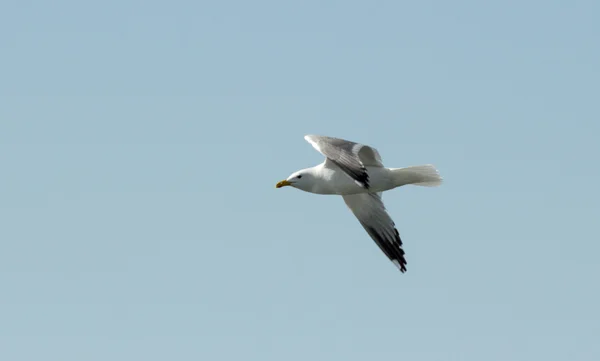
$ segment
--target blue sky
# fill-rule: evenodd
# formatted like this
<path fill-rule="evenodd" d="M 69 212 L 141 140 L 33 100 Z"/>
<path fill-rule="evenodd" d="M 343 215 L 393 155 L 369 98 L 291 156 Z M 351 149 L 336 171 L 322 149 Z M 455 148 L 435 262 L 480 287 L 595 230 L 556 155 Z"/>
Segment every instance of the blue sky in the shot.
<path fill-rule="evenodd" d="M 598 154 L 600 74 L 598 1 L 318 2 L 251 1 L 207 2 L 104 1 L 95 3 L 33 0 L 28 2 L 6 1 L 0 5 L 0 219 L 0 357 L 5 360 L 354 360 L 377 359 L 497 361 L 514 360 L 594 360 L 600 358 L 599 230 Z M 404 187 L 385 194 L 383 198 L 404 240 L 409 272 L 400 274 L 368 236 L 340 198 L 273 187 L 295 170 L 319 163 L 323 158 L 302 138 L 306 134 L 324 134 L 374 145 L 389 167 L 434 163 L 446 180 L 440 188 Z"/>

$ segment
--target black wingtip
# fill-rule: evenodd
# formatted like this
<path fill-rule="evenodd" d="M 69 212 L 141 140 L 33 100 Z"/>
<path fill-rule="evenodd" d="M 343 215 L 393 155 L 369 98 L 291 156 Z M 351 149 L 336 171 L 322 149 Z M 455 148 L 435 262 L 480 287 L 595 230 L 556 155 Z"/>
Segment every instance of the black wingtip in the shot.
<path fill-rule="evenodd" d="M 407 270 L 406 265 L 406 261 L 403 257 L 403 259 L 393 259 L 392 261 L 395 266 L 399 269 L 401 273 L 405 273 Z"/>

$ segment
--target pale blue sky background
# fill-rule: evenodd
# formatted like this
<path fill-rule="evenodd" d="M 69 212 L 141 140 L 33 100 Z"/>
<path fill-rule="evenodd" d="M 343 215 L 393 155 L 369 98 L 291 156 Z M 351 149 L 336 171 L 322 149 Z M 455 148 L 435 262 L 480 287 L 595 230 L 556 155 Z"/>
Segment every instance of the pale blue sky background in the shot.
<path fill-rule="evenodd" d="M 364 360 L 571 361 L 600 359 L 599 171 L 600 7 L 598 1 L 384 1 L 287 1 L 10 1 L 0 4 L 0 360 L 120 361 L 143 360 Z M 409 272 L 401 275 L 371 240 L 340 199 L 273 187 L 292 172 L 323 160 L 302 137 L 310 133 L 338 136 L 376 146 L 389 167 L 434 163 L 447 181 L 439 188 L 403 187 L 383 196 L 405 242 Z"/>

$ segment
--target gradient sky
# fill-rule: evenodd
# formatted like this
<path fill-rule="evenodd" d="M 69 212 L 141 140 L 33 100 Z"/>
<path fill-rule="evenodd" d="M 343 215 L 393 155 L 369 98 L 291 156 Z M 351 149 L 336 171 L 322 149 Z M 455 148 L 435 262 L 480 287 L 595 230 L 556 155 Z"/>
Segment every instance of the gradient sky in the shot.
<path fill-rule="evenodd" d="M 570 361 L 600 360 L 599 166 L 600 100 L 600 4 L 596 1 L 301 1 L 24 1 L 8 0 L 0 4 L 0 359 L 13 361 L 252 360 Z M 387 259 L 338 197 L 313 195 L 289 188 L 275 189 L 275 183 L 296 170 L 320 163 L 323 157 L 302 139 L 305 134 L 323 134 L 374 145 L 390 168 L 433 162 L 446 180 L 440 188 L 404 187 L 385 194 L 384 200 L 403 238 L 409 271 L 402 275 Z"/>

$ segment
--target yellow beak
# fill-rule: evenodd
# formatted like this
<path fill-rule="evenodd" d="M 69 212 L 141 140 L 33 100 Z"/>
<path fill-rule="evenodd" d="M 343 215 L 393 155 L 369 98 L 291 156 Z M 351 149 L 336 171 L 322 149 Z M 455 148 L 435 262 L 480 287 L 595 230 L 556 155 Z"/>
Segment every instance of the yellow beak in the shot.
<path fill-rule="evenodd" d="M 292 183 L 286 180 L 283 180 L 281 181 L 276 184 L 276 188 L 280 188 L 286 186 L 290 186 Z"/>

